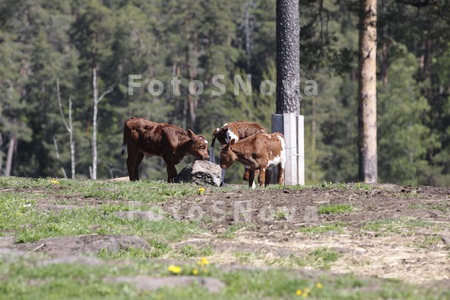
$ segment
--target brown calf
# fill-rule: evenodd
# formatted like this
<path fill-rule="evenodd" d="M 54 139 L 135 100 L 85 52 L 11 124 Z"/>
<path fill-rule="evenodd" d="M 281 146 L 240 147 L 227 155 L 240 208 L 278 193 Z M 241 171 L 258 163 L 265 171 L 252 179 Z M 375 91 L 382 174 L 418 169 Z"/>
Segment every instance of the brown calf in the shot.
<path fill-rule="evenodd" d="M 221 149 L 220 158 L 220 165 L 222 169 L 227 169 L 237 160 L 246 166 L 250 167 L 249 186 L 255 188 L 255 171 L 259 171 L 259 180 L 260 186 L 266 186 L 265 181 L 266 169 L 278 165 L 278 184 L 284 184 L 284 169 L 286 160 L 285 153 L 285 141 L 283 135 L 280 133 L 266 134 L 262 133 L 260 134 L 256 134 L 237 142 L 233 139 Z"/>
<path fill-rule="evenodd" d="M 212 137 L 212 141 L 210 149 L 210 161 L 215 163 L 214 147 L 216 138 L 222 146 L 228 143 L 233 139 L 236 141 L 246 138 L 254 134 L 266 132 L 265 128 L 258 124 L 253 122 L 241 121 L 237 121 L 224 124 L 221 128 L 217 128 L 213 133 Z M 247 166 L 243 176 L 243 180 L 249 180 L 249 170 Z"/>
<path fill-rule="evenodd" d="M 166 164 L 168 178 L 168 182 L 172 182 L 177 173 L 175 166 L 183 159 L 183 157 L 189 154 L 197 158 L 205 160 L 209 158 L 207 147 L 207 141 L 205 137 L 200 135 L 196 135 L 190 130 L 185 130 L 172 124 L 158 123 L 139 118 L 130 118 L 124 123 L 123 142 L 123 146 L 127 145 L 128 156 L 126 160 L 130 181 L 139 180 L 139 166 L 145 156 L 159 156 L 163 158 Z"/>

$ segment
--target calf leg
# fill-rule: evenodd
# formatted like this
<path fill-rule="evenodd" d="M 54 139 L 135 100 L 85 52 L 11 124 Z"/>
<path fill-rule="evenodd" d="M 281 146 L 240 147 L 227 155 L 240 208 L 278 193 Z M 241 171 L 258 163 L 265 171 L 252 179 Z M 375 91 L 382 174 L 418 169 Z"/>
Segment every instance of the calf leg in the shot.
<path fill-rule="evenodd" d="M 259 181 L 259 173 L 260 173 L 259 169 L 255 169 L 254 171 L 255 175 L 254 175 L 256 180 L 257 177 L 258 179 L 258 183 Z"/>
<path fill-rule="evenodd" d="M 173 156 L 170 154 L 165 153 L 165 155 L 163 155 L 163 158 L 166 164 L 166 167 L 168 178 L 167 182 L 169 183 L 173 183 L 175 178 L 177 174 L 177 171 L 175 167 L 175 162 Z"/>
<path fill-rule="evenodd" d="M 129 154 L 126 161 L 128 173 L 130 181 L 134 181 L 135 179 L 135 172 L 134 174 L 135 167 L 134 169 L 135 164 L 135 160 L 134 158 L 129 155 L 131 154 Z"/>
<path fill-rule="evenodd" d="M 253 188 L 254 190 L 255 186 L 255 171 L 254 169 L 250 169 L 249 174 L 249 187 Z"/>
<path fill-rule="evenodd" d="M 166 161 L 166 166 L 168 177 L 168 183 L 173 183 L 175 178 L 177 174 L 177 169 L 176 171 L 175 164 L 173 163 L 167 163 Z"/>
<path fill-rule="evenodd" d="M 128 144 L 128 149 L 127 147 L 128 155 L 127 159 L 126 161 L 128 173 L 130 181 L 133 181 L 138 180 L 135 176 L 135 167 L 137 158 L 139 151 L 134 145 L 130 144 Z"/>
<path fill-rule="evenodd" d="M 265 185 L 266 173 L 266 169 L 264 168 L 260 168 L 259 175 L 259 182 L 261 187 L 264 187 Z"/>
<path fill-rule="evenodd" d="M 266 169 L 265 182 L 266 186 L 270 184 L 271 182 L 273 171 L 273 169 Z"/>
<path fill-rule="evenodd" d="M 221 174 L 221 182 L 220 186 L 224 186 L 226 184 L 224 183 L 225 177 L 225 170 L 222 169 Z"/>
<path fill-rule="evenodd" d="M 134 176 L 135 180 L 139 180 L 139 167 L 141 163 L 142 162 L 144 157 L 144 153 L 143 152 L 139 152 L 137 155 L 134 167 Z"/>
<path fill-rule="evenodd" d="M 284 183 L 284 169 L 281 163 L 280 165 L 279 163 L 278 168 L 278 183 L 279 185 L 283 185 Z"/>

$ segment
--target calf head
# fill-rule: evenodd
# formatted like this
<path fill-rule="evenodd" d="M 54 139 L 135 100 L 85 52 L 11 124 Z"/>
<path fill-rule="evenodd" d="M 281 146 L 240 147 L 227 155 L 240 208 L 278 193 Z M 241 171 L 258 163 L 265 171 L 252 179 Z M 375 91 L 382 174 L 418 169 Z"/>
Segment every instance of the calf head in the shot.
<path fill-rule="evenodd" d="M 231 146 L 235 144 L 235 139 L 232 139 L 229 143 L 222 147 L 220 154 L 220 167 L 225 170 L 231 166 L 238 158 L 236 154 L 232 151 Z"/>
<path fill-rule="evenodd" d="M 227 125 L 222 126 L 224 127 L 218 128 L 213 132 L 213 138 L 217 139 L 221 145 L 224 145 L 231 141 L 230 140 L 234 138 L 234 139 L 239 140 L 239 136 L 235 129 L 231 128 Z"/>
<path fill-rule="evenodd" d="M 209 153 L 208 155 L 207 145 L 208 143 L 205 137 L 201 135 L 196 135 L 192 130 L 188 129 L 188 135 L 191 140 L 192 143 L 189 148 L 189 154 L 190 154 L 199 159 L 206 160 L 210 159 L 209 158 Z"/>

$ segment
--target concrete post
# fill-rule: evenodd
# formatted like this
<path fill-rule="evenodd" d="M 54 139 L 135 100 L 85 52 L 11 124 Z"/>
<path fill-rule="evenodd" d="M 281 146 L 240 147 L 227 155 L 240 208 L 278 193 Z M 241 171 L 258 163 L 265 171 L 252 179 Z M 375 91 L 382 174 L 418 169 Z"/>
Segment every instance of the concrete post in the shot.
<path fill-rule="evenodd" d="M 297 115 L 297 150 L 298 156 L 297 154 L 298 174 L 298 181 L 297 183 L 301 185 L 305 185 L 305 164 L 304 143 L 304 116 L 302 115 Z"/>
<path fill-rule="evenodd" d="M 304 154 L 304 120 L 303 116 L 298 115 L 295 113 L 285 113 L 283 114 L 272 114 L 272 132 L 280 132 L 284 134 L 286 145 L 286 160 L 287 158 L 285 169 L 285 184 L 288 185 L 298 185 L 296 184 L 305 185 Z M 276 179 L 276 173 L 271 177 Z"/>
<path fill-rule="evenodd" d="M 297 130 L 298 128 L 296 122 L 297 122 L 296 113 L 283 113 L 283 120 L 284 134 L 286 145 L 286 156 L 285 177 L 285 181 L 286 185 L 294 185 L 298 184 L 298 167 L 297 158 L 298 154 L 297 147 Z"/>

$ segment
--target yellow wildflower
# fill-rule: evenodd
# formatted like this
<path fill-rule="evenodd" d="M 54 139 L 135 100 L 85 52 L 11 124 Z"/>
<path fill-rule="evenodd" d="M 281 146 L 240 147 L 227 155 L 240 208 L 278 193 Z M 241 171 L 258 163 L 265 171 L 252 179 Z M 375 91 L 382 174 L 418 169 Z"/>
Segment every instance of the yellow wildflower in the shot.
<path fill-rule="evenodd" d="M 173 265 L 171 265 L 168 267 L 168 271 L 169 271 L 174 274 L 179 274 L 181 271 L 181 267 Z"/>
<path fill-rule="evenodd" d="M 302 298 L 303 296 L 304 298 L 308 297 L 309 293 L 310 293 L 310 289 L 309 288 L 305 288 L 303 292 Z"/>
<path fill-rule="evenodd" d="M 301 296 L 303 292 L 301 291 L 303 290 L 296 290 L 296 295 Z"/>
<path fill-rule="evenodd" d="M 199 271 L 198 273 L 198 269 L 193 269 L 192 272 L 193 275 L 198 275 Z"/>
<path fill-rule="evenodd" d="M 323 288 L 323 284 L 319 282 L 320 283 L 316 283 L 316 287 L 320 289 Z"/>
<path fill-rule="evenodd" d="M 198 265 L 205 266 L 203 265 L 208 265 L 209 263 L 209 261 L 204 257 L 202 257 L 200 261 L 199 260 Z"/>
<path fill-rule="evenodd" d="M 53 180 L 52 180 L 49 182 L 55 185 L 58 185 L 59 183 L 59 181 L 55 179 Z"/>
<path fill-rule="evenodd" d="M 201 187 L 203 188 L 199 188 L 198 190 L 198 194 L 200 195 L 204 195 L 205 191 L 205 188 Z"/>

